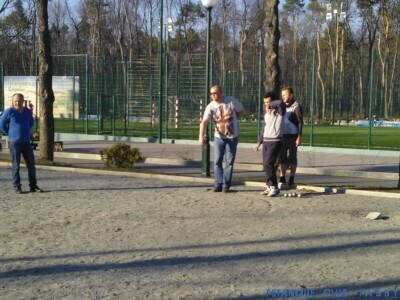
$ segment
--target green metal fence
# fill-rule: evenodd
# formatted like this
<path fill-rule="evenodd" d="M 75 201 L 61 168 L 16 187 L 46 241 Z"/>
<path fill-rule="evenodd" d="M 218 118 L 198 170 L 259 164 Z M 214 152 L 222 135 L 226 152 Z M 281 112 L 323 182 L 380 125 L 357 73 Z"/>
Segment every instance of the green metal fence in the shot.
<path fill-rule="evenodd" d="M 176 139 L 197 139 L 198 125 L 208 100 L 205 96 L 205 54 L 180 55 L 173 53 L 168 53 L 163 60 L 165 64 L 161 69 L 157 57 L 141 57 L 132 61 L 109 62 L 101 58 L 93 58 L 83 55 L 53 56 L 54 77 L 67 77 L 72 84 L 66 115 L 56 117 L 56 132 L 64 132 L 151 137 L 159 137 L 159 117 L 162 113 L 162 137 Z M 382 98 L 379 94 L 378 80 L 373 78 L 373 88 L 370 92 L 371 108 L 363 117 L 356 113 L 355 100 L 359 92 L 354 87 L 353 82 L 345 82 L 343 91 L 338 92 L 338 105 L 334 107 L 337 120 L 333 126 L 328 120 L 316 118 L 321 107 L 317 100 L 321 98 L 321 90 L 317 88 L 315 68 L 310 67 L 302 79 L 304 89 L 295 95 L 305 110 L 305 125 L 302 145 L 400 150 L 400 144 L 398 123 L 392 122 L 399 118 L 400 99 L 395 98 L 394 106 L 397 110 L 391 120 L 382 120 Z M 235 96 L 244 104 L 246 111 L 241 127 L 241 142 L 256 142 L 260 120 L 260 102 L 263 78 L 263 62 L 261 54 L 259 61 L 249 66 L 242 72 L 235 70 L 226 70 L 222 75 L 215 71 L 212 75 L 212 83 L 222 84 L 225 94 Z M 30 68 L 21 68 L 3 62 L 0 66 L 0 110 L 5 107 L 4 82 L 5 76 L 35 76 L 37 72 L 36 64 Z M 159 107 L 160 93 L 160 80 L 163 80 L 162 102 L 164 107 Z M 38 107 L 37 95 L 34 107 Z M 55 106 L 60 105 L 56 97 Z M 326 104 L 330 108 L 329 98 Z M 387 128 L 381 126 L 393 126 Z"/>
<path fill-rule="evenodd" d="M 204 91 L 204 75 L 205 71 L 203 55 L 193 55 L 190 59 L 171 56 L 166 56 L 166 65 L 163 69 L 163 107 L 159 108 L 160 86 L 160 68 L 158 59 L 139 58 L 133 61 L 123 62 L 117 62 L 114 80 L 114 94 L 121 100 L 117 101 L 125 106 L 123 134 L 140 136 L 157 137 L 158 133 L 160 113 L 163 117 L 162 132 L 163 138 L 192 138 L 193 128 L 198 126 L 200 115 L 205 106 Z"/>
<path fill-rule="evenodd" d="M 198 126 L 201 115 L 206 105 L 206 99 L 204 98 L 205 80 L 205 66 L 204 64 L 205 58 L 203 54 L 197 54 L 190 58 L 168 57 L 167 60 L 169 63 L 166 74 L 167 81 L 166 86 L 166 95 L 167 99 L 166 103 L 165 136 L 172 138 L 186 138 L 191 135 L 192 128 Z"/>

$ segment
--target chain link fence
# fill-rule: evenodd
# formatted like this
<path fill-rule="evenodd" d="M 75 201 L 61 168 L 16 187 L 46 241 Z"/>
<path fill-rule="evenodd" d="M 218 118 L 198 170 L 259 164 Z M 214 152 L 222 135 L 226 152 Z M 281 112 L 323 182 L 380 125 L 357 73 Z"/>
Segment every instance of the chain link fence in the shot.
<path fill-rule="evenodd" d="M 158 57 L 141 57 L 132 61 L 109 62 L 102 58 L 95 58 L 84 55 L 53 56 L 53 87 L 56 99 L 54 103 L 56 132 L 130 136 L 154 138 L 160 137 L 174 139 L 197 139 L 198 126 L 207 102 L 205 88 L 205 55 L 201 53 L 180 56 L 173 53 L 164 56 L 162 68 Z M 370 94 L 357 88 L 357 79 L 344 82 L 332 98 L 329 90 L 324 104 L 322 104 L 322 91 L 317 81 L 315 70 L 310 66 L 296 82 L 295 89 L 295 96 L 302 106 L 305 114 L 304 120 L 303 145 L 339 147 L 400 150 L 400 114 L 399 85 L 393 92 L 392 114 L 389 119 L 383 118 L 384 101 L 381 84 L 378 78 L 372 79 L 373 87 Z M 253 63 L 242 72 L 237 70 L 226 70 L 221 73 L 213 69 L 211 82 L 221 84 L 225 94 L 234 96 L 242 102 L 246 110 L 241 126 L 241 142 L 256 142 L 262 117 L 260 102 L 262 94 L 263 68 L 263 60 L 255 57 Z M 36 74 L 38 65 L 28 68 L 11 65 L 3 62 L 0 66 L 0 111 L 9 106 L 11 94 L 15 92 L 23 92 L 27 101 L 33 103 L 35 118 L 39 117 Z M 360 95 L 364 95 L 365 101 L 370 101 L 370 113 L 366 102 L 362 110 L 357 105 Z M 162 114 L 162 125 L 158 123 Z M 333 108 L 335 119 L 331 118 Z M 326 111 L 325 115 L 321 113 L 322 108 Z M 159 86 L 164 87 L 161 94 Z M 371 121 L 367 116 L 371 113 Z M 283 80 L 284 85 L 289 84 Z"/>

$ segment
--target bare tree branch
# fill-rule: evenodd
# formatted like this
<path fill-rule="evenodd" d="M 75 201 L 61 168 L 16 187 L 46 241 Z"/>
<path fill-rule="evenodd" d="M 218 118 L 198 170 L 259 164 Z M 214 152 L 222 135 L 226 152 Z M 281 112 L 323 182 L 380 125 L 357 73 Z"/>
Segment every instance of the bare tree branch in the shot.
<path fill-rule="evenodd" d="M 11 4 L 13 0 L 4 0 L 2 5 L 0 7 L 0 14 L 4 11 L 6 10 L 9 5 L 10 4 Z"/>

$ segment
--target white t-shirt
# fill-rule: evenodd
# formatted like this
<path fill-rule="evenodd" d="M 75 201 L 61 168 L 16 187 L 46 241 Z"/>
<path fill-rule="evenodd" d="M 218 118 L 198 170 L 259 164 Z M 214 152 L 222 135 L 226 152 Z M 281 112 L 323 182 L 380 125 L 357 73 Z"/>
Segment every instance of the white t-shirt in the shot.
<path fill-rule="evenodd" d="M 237 114 L 244 111 L 243 105 L 239 101 L 233 97 L 229 96 L 224 96 L 224 100 L 222 103 L 218 103 L 215 101 L 210 102 L 207 106 L 204 112 L 203 121 L 210 121 L 212 116 L 215 123 L 215 137 L 220 138 L 227 138 L 232 139 L 238 137 L 240 132 L 239 126 L 239 122 Z"/>

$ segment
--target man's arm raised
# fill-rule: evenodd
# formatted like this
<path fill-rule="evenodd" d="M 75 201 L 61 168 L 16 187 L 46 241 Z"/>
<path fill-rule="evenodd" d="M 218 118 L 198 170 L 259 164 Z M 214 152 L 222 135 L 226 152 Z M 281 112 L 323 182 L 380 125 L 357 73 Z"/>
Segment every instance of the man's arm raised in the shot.
<path fill-rule="evenodd" d="M 245 111 L 244 108 L 242 104 L 239 100 L 235 99 L 235 109 L 238 120 L 239 119 L 243 116 Z"/>

